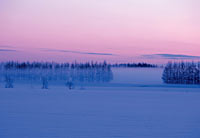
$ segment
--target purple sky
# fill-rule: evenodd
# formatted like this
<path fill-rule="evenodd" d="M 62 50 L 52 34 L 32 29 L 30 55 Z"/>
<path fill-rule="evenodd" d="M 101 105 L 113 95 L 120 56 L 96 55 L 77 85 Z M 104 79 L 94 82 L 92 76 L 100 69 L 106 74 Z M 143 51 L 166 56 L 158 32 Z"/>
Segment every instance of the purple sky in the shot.
<path fill-rule="evenodd" d="M 190 59 L 194 60 L 199 59 L 200 53 L 200 0 L 0 0 L 0 61 L 11 60 L 34 60 L 75 61 L 107 60 L 111 62 L 124 62 L 135 61 L 160 62 L 175 59 Z M 170 54 L 170 56 L 162 55 L 164 54 Z"/>

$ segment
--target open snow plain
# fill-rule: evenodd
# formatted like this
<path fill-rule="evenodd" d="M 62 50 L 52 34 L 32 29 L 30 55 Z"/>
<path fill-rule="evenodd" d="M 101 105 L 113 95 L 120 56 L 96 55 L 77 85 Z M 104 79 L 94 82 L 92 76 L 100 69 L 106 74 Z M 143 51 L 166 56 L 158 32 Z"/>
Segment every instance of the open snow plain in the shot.
<path fill-rule="evenodd" d="M 3 84 L 0 85 L 0 138 L 200 138 L 200 87 L 194 86 L 175 85 L 171 86 L 164 85 L 159 78 L 161 77 L 154 74 L 155 70 L 151 71 L 151 77 L 147 77 L 145 74 L 146 70 L 143 74 L 140 69 L 136 74 L 142 73 L 144 78 L 144 82 L 139 75 L 131 74 L 137 79 L 132 81 L 130 75 L 123 75 L 117 71 L 113 71 L 114 75 L 114 80 L 108 84 L 96 86 L 88 86 L 83 89 L 77 87 L 73 90 L 69 90 L 65 87 L 59 85 L 51 86 L 51 84 L 47 90 L 42 90 L 40 85 L 15 85 L 13 89 L 9 89 L 3 88 Z M 119 75 L 125 76 L 125 78 L 118 76 Z"/>

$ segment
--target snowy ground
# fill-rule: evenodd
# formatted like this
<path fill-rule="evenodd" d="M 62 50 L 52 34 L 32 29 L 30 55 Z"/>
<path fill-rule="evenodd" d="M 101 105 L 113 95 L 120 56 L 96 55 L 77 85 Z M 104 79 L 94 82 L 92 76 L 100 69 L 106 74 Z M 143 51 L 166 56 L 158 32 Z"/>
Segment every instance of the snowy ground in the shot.
<path fill-rule="evenodd" d="M 112 82 L 113 83 L 131 84 L 138 84 L 136 85 L 142 84 L 155 85 L 159 85 L 163 84 L 162 78 L 163 68 L 112 68 L 113 73 L 114 77 L 114 78 Z"/>
<path fill-rule="evenodd" d="M 31 88 L 30 86 L 18 86 L 13 89 L 6 89 L 0 86 L 0 138 L 200 138 L 200 88 L 182 88 L 160 87 L 88 87 L 84 90 L 77 89 L 69 91 L 67 88 L 59 86 L 54 86 L 47 90 L 42 90 L 39 86 Z"/>

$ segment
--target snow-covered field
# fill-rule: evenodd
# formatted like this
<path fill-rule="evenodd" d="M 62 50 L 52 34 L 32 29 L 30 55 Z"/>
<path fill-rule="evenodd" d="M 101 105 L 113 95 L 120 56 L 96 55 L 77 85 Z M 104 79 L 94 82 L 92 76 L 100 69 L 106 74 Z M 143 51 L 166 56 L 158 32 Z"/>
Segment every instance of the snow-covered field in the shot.
<path fill-rule="evenodd" d="M 164 85 L 160 79 L 162 70 L 157 69 L 147 72 L 148 68 L 144 72 L 140 71 L 130 74 L 133 70 L 126 71 L 126 74 L 121 74 L 124 70 L 113 70 L 114 76 L 114 80 L 107 84 L 92 86 L 85 86 L 83 90 L 77 87 L 73 90 L 69 90 L 63 85 L 55 85 L 49 84 L 49 90 L 41 89 L 41 84 L 27 85 L 14 83 L 14 88 L 8 89 L 4 88 L 3 83 L 0 84 L 0 138 L 200 138 L 200 86 L 172 85 Z"/>
<path fill-rule="evenodd" d="M 112 83 L 132 84 L 136 84 L 139 85 L 143 84 L 150 85 L 159 85 L 163 84 L 162 79 L 163 68 L 113 68 L 112 70 L 114 75 L 114 79 L 113 79 Z"/>
<path fill-rule="evenodd" d="M 32 88 L 32 89 L 21 87 L 10 89 L 0 88 L 0 138 L 200 138 L 200 88 L 143 88 L 139 87 L 127 88 L 119 88 L 105 87 L 97 88 L 91 87 L 84 90 L 68 90 L 64 87 L 53 87 L 47 90 L 43 90 L 39 88 Z"/>

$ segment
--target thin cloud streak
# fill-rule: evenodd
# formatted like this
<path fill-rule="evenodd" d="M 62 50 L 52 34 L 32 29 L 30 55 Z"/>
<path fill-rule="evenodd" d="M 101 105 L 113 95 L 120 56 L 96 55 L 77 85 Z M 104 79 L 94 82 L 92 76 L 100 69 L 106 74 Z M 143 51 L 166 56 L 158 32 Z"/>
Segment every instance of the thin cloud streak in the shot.
<path fill-rule="evenodd" d="M 164 59 L 200 59 L 200 56 L 194 56 L 188 55 L 174 54 L 153 54 L 149 55 L 143 55 L 141 56 L 142 58 L 155 59 L 159 58 Z"/>
<path fill-rule="evenodd" d="M 0 52 L 16 52 L 18 50 L 6 49 L 0 49 Z"/>
<path fill-rule="evenodd" d="M 42 51 L 47 52 L 55 52 L 68 53 L 82 54 L 89 55 L 96 55 L 109 56 L 116 56 L 116 54 L 108 53 L 100 53 L 86 52 L 76 51 L 66 50 L 62 50 L 48 49 L 42 49 Z"/>

